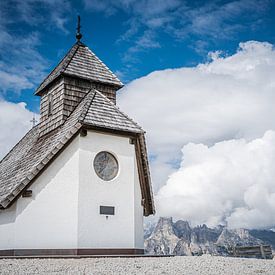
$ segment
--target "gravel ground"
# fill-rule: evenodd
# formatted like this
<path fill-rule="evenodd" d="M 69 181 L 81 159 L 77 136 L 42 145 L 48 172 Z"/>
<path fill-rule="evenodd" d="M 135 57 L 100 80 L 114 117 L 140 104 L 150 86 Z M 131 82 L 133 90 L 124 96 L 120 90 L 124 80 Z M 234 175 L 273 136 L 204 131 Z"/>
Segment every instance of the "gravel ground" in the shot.
<path fill-rule="evenodd" d="M 189 274 L 187 275 L 196 274 L 236 274 L 240 275 L 245 274 L 270 274 L 275 275 L 275 260 L 242 259 L 236 258 L 214 257 L 205 255 L 200 257 L 170 257 L 148 258 L 92 258 L 70 259 L 0 259 L 0 274 L 84 274 L 131 274 L 129 275 L 138 274 Z"/>

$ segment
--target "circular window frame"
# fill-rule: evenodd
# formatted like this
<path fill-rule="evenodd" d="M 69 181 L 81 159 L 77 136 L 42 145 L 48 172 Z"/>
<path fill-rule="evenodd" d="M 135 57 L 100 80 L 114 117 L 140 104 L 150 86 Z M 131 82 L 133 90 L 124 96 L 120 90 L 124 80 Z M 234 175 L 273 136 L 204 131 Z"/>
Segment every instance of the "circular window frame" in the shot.
<path fill-rule="evenodd" d="M 113 153 L 109 151 L 105 150 L 103 150 L 99 152 L 95 155 L 93 162 L 93 168 L 95 172 L 99 179 L 105 182 L 110 182 L 117 178 L 118 174 L 119 176 L 120 167 L 119 162 L 117 156 Z M 95 167 L 95 163 L 98 156 L 99 155 L 103 153 L 106 153 L 112 156 L 115 161 L 117 165 L 117 170 L 114 176 L 110 179 L 106 179 L 101 176 L 98 172 Z"/>

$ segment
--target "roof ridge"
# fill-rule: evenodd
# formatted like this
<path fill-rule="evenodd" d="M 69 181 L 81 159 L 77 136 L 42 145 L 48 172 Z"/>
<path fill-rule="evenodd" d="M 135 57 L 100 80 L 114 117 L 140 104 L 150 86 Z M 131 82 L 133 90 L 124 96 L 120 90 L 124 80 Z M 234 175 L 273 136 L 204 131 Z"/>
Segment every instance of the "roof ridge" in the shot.
<path fill-rule="evenodd" d="M 16 186 L 8 196 L 0 201 L 0 206 L 6 208 L 27 185 L 40 173 L 49 162 L 67 143 L 77 132 L 80 128 L 82 126 L 78 126 L 78 123 L 76 122 L 64 137 L 53 147 L 51 151 L 49 151 L 47 155 L 28 172 L 25 177 L 21 180 L 20 184 Z"/>
<path fill-rule="evenodd" d="M 0 160 L 0 164 L 8 157 L 17 146 L 21 141 L 22 140 L 32 131 L 39 126 L 40 123 L 39 123 L 33 127 L 28 131 L 27 131 L 23 137 L 10 149 L 4 157 Z"/>
<path fill-rule="evenodd" d="M 52 132 L 56 130 L 57 129 L 61 128 L 66 122 L 74 113 L 74 112 L 83 101 L 87 100 L 87 96 L 92 92 L 90 91 L 94 88 L 90 88 L 92 89 L 89 89 L 89 93 L 88 91 L 87 94 L 81 99 L 70 113 L 68 117 L 57 127 L 44 134 L 38 137 L 40 138 L 37 139 L 43 138 L 48 135 Z M 81 118 L 83 112 L 85 111 L 83 110 L 80 115 Z M 86 110 L 85 105 L 85 103 L 83 108 L 85 108 Z M 82 120 L 78 119 L 79 122 L 82 122 L 80 121 Z"/>
<path fill-rule="evenodd" d="M 59 63 L 51 70 L 39 86 L 36 90 L 35 95 L 48 85 L 48 84 L 49 83 L 45 84 L 49 78 L 54 72 L 58 67 L 58 66 L 62 64 L 62 62 L 65 62 L 64 66 L 62 66 L 60 71 L 58 71 L 55 75 L 51 76 L 54 77 L 50 80 L 52 81 L 57 78 L 60 74 L 64 72 L 70 62 L 77 51 L 80 45 L 77 43 L 75 43 L 66 53 Z M 66 62 L 66 59 L 70 53 L 72 51 L 73 51 L 72 55 Z"/>
<path fill-rule="evenodd" d="M 45 78 L 36 90 L 34 94 L 38 95 L 51 83 L 61 75 L 66 75 L 74 77 L 88 80 L 93 82 L 97 82 L 104 83 L 107 85 L 113 85 L 118 88 L 122 87 L 123 84 L 118 78 L 102 60 L 87 46 L 81 42 L 76 42 L 69 50 L 62 59 L 51 71 Z"/>
<path fill-rule="evenodd" d="M 83 122 L 88 111 L 95 97 L 96 93 L 94 88 L 91 88 L 87 94 L 82 100 L 87 100 L 87 103 L 84 104 L 83 110 L 80 115 L 78 121 L 82 123 L 83 123 Z M 88 96 L 92 94 L 92 90 L 94 90 L 94 93 L 90 101 L 88 101 Z"/>
<path fill-rule="evenodd" d="M 115 104 L 106 96 L 102 93 L 96 89 L 94 89 L 96 92 L 97 93 L 107 100 L 113 107 L 125 117 L 129 120 L 136 126 L 140 129 L 141 129 L 144 134 L 145 132 L 140 125 L 131 118 L 126 114 L 122 111 L 121 111 L 119 107 Z"/>
<path fill-rule="evenodd" d="M 79 103 L 64 123 L 59 127 L 52 131 L 60 132 L 60 131 L 64 130 L 64 136 L 60 137 L 58 141 L 44 156 L 44 157 L 37 162 L 35 162 L 33 166 L 24 176 L 20 181 L 18 185 L 13 188 L 9 195 L 2 199 L 0 198 L 0 208 L 6 208 L 18 195 L 23 189 L 27 187 L 30 182 L 41 172 L 48 163 L 67 143 L 77 132 L 83 125 L 78 121 L 78 113 L 81 109 L 80 103 L 86 103 L 82 101 L 89 94 L 87 93 L 83 99 Z M 33 147 L 25 152 L 25 155 L 33 149 Z M 67 129 L 67 123 L 71 123 L 71 126 Z M 34 144 L 39 142 L 39 138 L 37 138 Z M 19 142 L 23 141 L 21 139 Z M 78 112 L 77 110 L 78 107 Z M 1 180 L 0 183 L 1 185 Z"/>
<path fill-rule="evenodd" d="M 86 49 L 87 47 L 87 49 L 94 57 L 95 58 L 100 62 L 103 67 L 104 67 L 109 71 L 110 71 L 111 74 L 123 87 L 124 85 L 118 78 L 105 63 L 103 63 L 101 59 L 94 54 L 94 53 L 89 47 L 85 46 Z"/>
<path fill-rule="evenodd" d="M 66 63 L 66 64 L 62 69 L 60 72 L 60 74 L 64 72 L 65 72 L 65 71 L 72 59 L 75 55 L 80 46 L 80 44 L 79 43 L 75 43 L 75 44 L 71 49 L 76 45 L 76 49 L 74 51 L 72 55 L 68 60 Z"/>

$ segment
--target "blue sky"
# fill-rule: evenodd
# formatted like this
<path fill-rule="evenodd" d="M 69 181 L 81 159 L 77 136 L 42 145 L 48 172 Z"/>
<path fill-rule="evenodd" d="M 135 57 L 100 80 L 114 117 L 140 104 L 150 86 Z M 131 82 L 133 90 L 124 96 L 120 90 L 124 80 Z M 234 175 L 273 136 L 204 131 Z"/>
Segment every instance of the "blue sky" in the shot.
<path fill-rule="evenodd" d="M 233 227 L 262 228 L 274 228 L 275 196 L 274 171 L 275 153 L 275 47 L 275 0 L 203 1 L 157 0 L 82 0 L 78 1 L 58 0 L 1 0 L 0 5 L 0 129 L 6 129 L 0 132 L 0 159 L 33 126 L 30 122 L 34 112 L 39 113 L 39 97 L 33 96 L 35 89 L 66 53 L 75 42 L 77 14 L 81 15 L 83 40 L 95 53 L 126 85 L 118 95 L 118 103 L 121 109 L 146 129 L 147 146 L 150 157 L 150 167 L 158 214 L 189 220 L 193 225 L 205 223 L 212 226 L 222 223 Z"/>
<path fill-rule="evenodd" d="M 32 96 L 35 89 L 45 76 L 58 62 L 75 41 L 76 15 L 81 14 L 83 40 L 121 79 L 125 83 L 154 71 L 169 68 L 190 67 L 206 61 L 208 52 L 217 50 L 229 55 L 237 49 L 239 42 L 251 40 L 267 41 L 274 45 L 275 35 L 275 1 L 271 0 L 253 1 L 242 0 L 238 1 L 212 1 L 150 0 L 135 1 L 129 0 L 86 0 L 78 1 L 56 0 L 2 0 L 0 4 L 1 19 L 0 36 L 0 68 L 2 75 L 0 79 L 0 89 L 1 97 L 8 101 L 15 102 L 25 101 L 29 109 L 38 113 L 39 99 Z"/>

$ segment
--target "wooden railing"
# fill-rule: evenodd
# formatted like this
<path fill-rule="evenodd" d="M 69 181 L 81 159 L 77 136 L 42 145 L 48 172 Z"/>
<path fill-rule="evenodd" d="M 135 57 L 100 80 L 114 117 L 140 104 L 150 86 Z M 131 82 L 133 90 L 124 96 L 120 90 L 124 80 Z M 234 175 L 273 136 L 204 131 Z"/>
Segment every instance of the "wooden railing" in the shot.
<path fill-rule="evenodd" d="M 272 253 L 272 249 L 270 245 L 261 245 L 257 246 L 235 246 L 232 250 L 231 254 L 235 257 L 253 258 L 268 259 L 272 259 L 273 257 Z"/>

